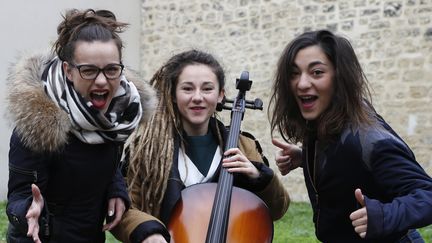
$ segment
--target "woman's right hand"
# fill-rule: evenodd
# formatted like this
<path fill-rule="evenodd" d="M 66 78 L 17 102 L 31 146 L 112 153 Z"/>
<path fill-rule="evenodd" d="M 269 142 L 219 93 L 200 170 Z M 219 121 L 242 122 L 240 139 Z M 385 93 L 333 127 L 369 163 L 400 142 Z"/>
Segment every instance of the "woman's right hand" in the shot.
<path fill-rule="evenodd" d="M 39 243 L 41 243 L 41 240 L 39 238 L 39 218 L 43 209 L 44 205 L 44 200 L 38 187 L 34 184 L 31 185 L 33 200 L 27 212 L 26 216 L 28 225 L 28 229 L 27 236 L 32 238 L 34 242 Z"/>
<path fill-rule="evenodd" d="M 278 168 L 282 175 L 286 175 L 287 174 L 292 170 L 296 169 L 296 168 L 301 166 L 301 155 L 302 151 L 301 148 L 296 145 L 290 144 L 276 140 L 277 139 L 272 139 L 272 143 L 276 146 L 281 149 L 277 152 L 275 160 L 276 160 L 276 164 Z"/>
<path fill-rule="evenodd" d="M 160 234 L 155 234 L 151 235 L 141 242 L 144 243 L 167 243 L 167 242 L 164 237 Z"/>

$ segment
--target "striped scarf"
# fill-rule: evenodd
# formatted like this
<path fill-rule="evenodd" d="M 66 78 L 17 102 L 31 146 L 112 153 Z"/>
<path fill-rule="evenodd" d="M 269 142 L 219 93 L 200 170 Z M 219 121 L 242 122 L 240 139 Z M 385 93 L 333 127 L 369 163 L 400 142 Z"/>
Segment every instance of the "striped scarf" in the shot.
<path fill-rule="evenodd" d="M 123 74 L 120 78 L 120 84 L 105 114 L 98 109 L 94 108 L 91 102 L 85 100 L 80 94 L 75 91 L 72 82 L 68 81 L 64 73 L 62 66 L 62 61 L 56 57 L 50 61 L 42 76 L 45 91 L 50 98 L 62 109 L 68 114 L 72 124 L 72 133 L 84 143 L 93 144 L 97 144 L 104 143 L 108 141 L 120 142 L 124 142 L 138 124 L 142 115 L 142 109 L 140 101 L 140 97 L 137 89 L 133 83 L 128 81 Z"/>

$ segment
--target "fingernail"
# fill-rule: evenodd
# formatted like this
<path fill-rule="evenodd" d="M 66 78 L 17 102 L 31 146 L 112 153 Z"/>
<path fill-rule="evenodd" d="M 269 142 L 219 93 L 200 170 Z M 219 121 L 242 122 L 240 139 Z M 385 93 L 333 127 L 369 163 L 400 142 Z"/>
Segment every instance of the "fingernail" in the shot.
<path fill-rule="evenodd" d="M 109 210 L 108 215 L 109 216 L 113 216 L 114 215 L 114 211 L 113 210 Z"/>

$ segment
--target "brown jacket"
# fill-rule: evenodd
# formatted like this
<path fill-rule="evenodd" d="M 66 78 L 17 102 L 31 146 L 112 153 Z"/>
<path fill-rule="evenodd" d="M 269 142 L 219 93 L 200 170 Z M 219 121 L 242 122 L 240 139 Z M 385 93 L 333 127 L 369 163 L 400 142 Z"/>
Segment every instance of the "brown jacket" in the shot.
<path fill-rule="evenodd" d="M 264 201 L 269 208 L 271 217 L 274 220 L 280 219 L 286 212 L 289 206 L 290 198 L 288 193 L 275 173 L 271 172 L 270 178 L 267 184 L 263 189 L 258 191 L 253 192 Z M 137 209 L 138 205 L 132 205 L 132 209 L 128 210 L 124 216 L 122 221 L 112 232 L 117 238 L 123 242 L 131 242 L 130 237 L 134 230 L 141 224 L 152 220 L 158 222 L 163 226 L 163 221 Z M 240 135 L 239 144 L 240 149 L 247 158 L 255 163 L 266 163 L 267 161 L 265 157 L 261 154 L 261 149 L 252 136 Z M 140 185 L 138 181 L 132 188 L 131 192 L 139 192 Z M 135 197 L 138 195 L 131 195 L 131 197 Z M 272 171 L 269 168 L 268 171 Z M 164 211 L 164 208 L 160 209 Z"/>

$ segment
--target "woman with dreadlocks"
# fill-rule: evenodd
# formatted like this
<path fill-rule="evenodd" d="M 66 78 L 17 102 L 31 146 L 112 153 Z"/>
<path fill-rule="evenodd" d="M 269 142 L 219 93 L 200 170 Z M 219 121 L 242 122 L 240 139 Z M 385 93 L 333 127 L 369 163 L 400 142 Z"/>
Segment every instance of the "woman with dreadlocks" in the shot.
<path fill-rule="evenodd" d="M 256 194 L 268 205 L 273 220 L 280 219 L 289 207 L 289 196 L 278 178 L 269 167 L 253 139 L 240 135 L 239 148 L 228 149 L 223 155 L 222 151 L 228 131 L 225 126 L 214 116 L 217 104 L 224 97 L 224 73 L 222 67 L 212 55 L 198 50 L 190 50 L 178 54 L 170 58 L 153 77 L 150 82 L 159 93 L 160 99 L 157 112 L 148 123 L 139 127 L 129 139 L 126 156 L 127 164 L 127 180 L 133 208 L 126 213 L 121 223 L 113 232 L 121 242 L 169 242 L 170 236 L 164 225 L 168 223 L 174 207 L 184 188 L 201 182 L 214 182 L 219 175 L 220 167 L 224 166 L 230 172 L 234 172 L 234 185 L 248 190 Z M 224 155 L 232 155 L 226 159 L 221 160 Z"/>

